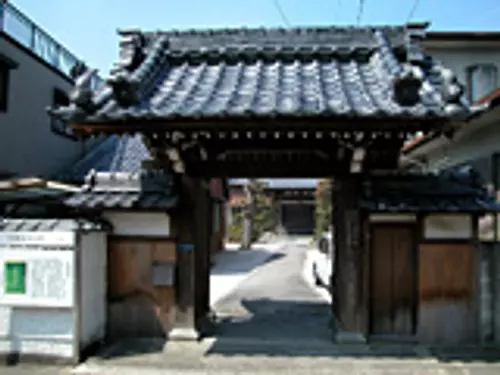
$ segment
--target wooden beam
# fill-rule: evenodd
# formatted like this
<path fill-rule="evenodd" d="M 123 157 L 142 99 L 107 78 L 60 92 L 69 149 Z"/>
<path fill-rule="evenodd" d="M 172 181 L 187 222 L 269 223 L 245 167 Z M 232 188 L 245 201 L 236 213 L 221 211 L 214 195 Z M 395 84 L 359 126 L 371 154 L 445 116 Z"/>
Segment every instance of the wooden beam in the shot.
<path fill-rule="evenodd" d="M 337 174 L 348 174 L 349 170 L 349 166 L 344 163 L 336 163 L 331 160 L 321 160 L 315 159 L 305 162 L 265 162 L 257 163 L 250 161 L 227 161 L 205 162 L 187 162 L 186 171 L 194 176 L 202 176 L 227 178 L 246 177 L 252 178 L 279 177 L 293 177 L 297 178 L 318 177 L 324 177 L 332 175 L 332 170 Z"/>
<path fill-rule="evenodd" d="M 246 118 L 234 118 L 225 116 L 209 119 L 205 118 L 163 119 L 159 118 L 143 119 L 110 120 L 82 123 L 73 123 L 69 125 L 84 135 L 89 135 L 97 133 L 106 133 L 110 134 L 127 133 L 133 134 L 139 132 L 179 131 L 183 132 L 202 131 L 215 132 L 226 131 L 275 131 L 283 129 L 287 131 L 327 131 L 336 130 L 350 132 L 371 132 L 375 130 L 401 132 L 429 131 L 443 128 L 450 123 L 451 119 L 444 117 L 425 117 L 421 118 L 405 117 L 369 117 L 347 116 L 281 116 L 265 118 L 250 117 Z"/>

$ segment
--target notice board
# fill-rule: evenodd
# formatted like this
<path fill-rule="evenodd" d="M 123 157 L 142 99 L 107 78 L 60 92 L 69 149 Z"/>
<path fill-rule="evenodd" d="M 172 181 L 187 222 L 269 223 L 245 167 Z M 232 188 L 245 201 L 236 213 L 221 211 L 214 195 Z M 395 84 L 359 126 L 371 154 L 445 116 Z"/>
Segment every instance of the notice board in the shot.
<path fill-rule="evenodd" d="M 74 252 L 70 250 L 63 251 L 59 250 L 33 249 L 14 249 L 0 248 L 0 305 L 54 307 L 72 307 L 74 303 Z"/>

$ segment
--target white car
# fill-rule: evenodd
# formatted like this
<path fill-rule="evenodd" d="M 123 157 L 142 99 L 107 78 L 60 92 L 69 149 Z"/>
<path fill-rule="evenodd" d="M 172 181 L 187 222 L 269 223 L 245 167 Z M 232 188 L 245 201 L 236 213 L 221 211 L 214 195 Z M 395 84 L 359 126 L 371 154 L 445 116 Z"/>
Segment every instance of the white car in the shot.
<path fill-rule="evenodd" d="M 318 250 L 315 254 L 313 261 L 313 270 L 312 270 L 314 279 L 317 286 L 321 286 L 326 288 L 329 290 L 330 288 L 334 257 L 333 244 L 333 236 L 332 231 L 328 231 L 323 234 L 318 241 Z"/>

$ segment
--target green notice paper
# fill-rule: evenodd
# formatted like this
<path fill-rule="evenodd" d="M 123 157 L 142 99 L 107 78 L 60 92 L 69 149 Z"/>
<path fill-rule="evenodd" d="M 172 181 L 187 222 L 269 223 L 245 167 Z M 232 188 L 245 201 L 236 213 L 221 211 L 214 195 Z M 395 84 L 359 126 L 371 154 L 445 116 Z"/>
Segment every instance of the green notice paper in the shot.
<path fill-rule="evenodd" d="M 26 294 L 26 262 L 5 262 L 4 270 L 5 278 L 5 294 Z"/>

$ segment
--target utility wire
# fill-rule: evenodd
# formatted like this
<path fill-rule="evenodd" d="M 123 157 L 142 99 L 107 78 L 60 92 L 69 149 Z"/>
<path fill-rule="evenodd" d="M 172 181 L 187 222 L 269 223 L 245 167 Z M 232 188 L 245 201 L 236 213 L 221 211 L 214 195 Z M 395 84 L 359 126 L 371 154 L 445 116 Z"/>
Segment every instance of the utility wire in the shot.
<path fill-rule="evenodd" d="M 339 15 L 340 16 L 342 5 L 342 0 L 337 0 L 337 7 L 334 18 L 334 21 L 338 21 L 340 19 Z"/>
<path fill-rule="evenodd" d="M 410 10 L 409 15 L 408 13 L 407 23 L 409 23 L 413 17 L 419 5 L 420 1 L 418 0 L 414 0 L 412 7 Z"/>
<path fill-rule="evenodd" d="M 360 25 L 363 14 L 365 2 L 365 0 L 359 0 L 359 5 L 357 19 L 357 24 Z"/>
<path fill-rule="evenodd" d="M 288 27 L 291 27 L 291 24 L 284 11 L 280 4 L 279 0 L 273 0 L 274 5 L 279 14 L 282 19 L 283 23 Z"/>

